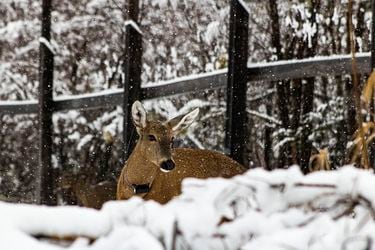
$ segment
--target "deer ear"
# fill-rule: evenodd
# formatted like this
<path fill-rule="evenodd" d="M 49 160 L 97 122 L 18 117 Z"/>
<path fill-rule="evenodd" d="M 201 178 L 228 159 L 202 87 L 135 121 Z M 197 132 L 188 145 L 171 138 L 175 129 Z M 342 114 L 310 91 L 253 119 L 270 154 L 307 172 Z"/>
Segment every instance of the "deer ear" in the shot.
<path fill-rule="evenodd" d="M 140 101 L 135 101 L 132 106 L 132 117 L 134 125 L 138 128 L 146 128 L 147 114 L 143 106 Z"/>
<path fill-rule="evenodd" d="M 189 113 L 188 114 L 179 116 L 172 119 L 167 122 L 167 123 L 170 127 L 175 135 L 179 133 L 183 130 L 190 126 L 195 120 L 199 113 L 199 108 L 196 108 L 196 109 Z"/>

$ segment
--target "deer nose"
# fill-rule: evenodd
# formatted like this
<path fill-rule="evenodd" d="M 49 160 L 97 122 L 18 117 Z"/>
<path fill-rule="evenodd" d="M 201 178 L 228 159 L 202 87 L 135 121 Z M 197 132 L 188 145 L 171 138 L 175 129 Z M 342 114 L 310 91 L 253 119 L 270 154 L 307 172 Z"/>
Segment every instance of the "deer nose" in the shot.
<path fill-rule="evenodd" d="M 168 172 L 174 169 L 175 168 L 175 164 L 173 160 L 169 159 L 170 160 L 167 160 L 161 163 L 160 167 L 163 172 Z"/>

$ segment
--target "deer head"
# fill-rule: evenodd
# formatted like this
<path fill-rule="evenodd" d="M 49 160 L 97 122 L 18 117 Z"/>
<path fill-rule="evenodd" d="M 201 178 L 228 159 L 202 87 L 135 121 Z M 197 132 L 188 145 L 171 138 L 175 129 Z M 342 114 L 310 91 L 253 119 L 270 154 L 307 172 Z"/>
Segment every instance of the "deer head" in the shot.
<path fill-rule="evenodd" d="M 140 137 L 137 143 L 136 149 L 142 152 L 147 161 L 159 166 L 161 171 L 168 172 L 174 169 L 175 165 L 171 152 L 174 138 L 183 130 L 190 126 L 196 118 L 199 112 L 198 108 L 187 114 L 179 116 L 165 122 L 155 121 L 151 121 L 147 119 L 147 114 L 140 101 L 135 101 L 132 107 L 132 114 L 133 122 Z"/>

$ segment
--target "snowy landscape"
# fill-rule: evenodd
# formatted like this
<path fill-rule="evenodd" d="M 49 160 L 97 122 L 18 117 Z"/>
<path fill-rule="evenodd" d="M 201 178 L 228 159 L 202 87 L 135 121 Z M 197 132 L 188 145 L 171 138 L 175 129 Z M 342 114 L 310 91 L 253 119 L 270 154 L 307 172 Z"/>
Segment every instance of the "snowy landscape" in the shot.
<path fill-rule="evenodd" d="M 0 250 L 178 250 L 198 249 L 249 250 L 375 250 L 375 72 L 373 31 L 374 1 L 272 0 L 84 0 L 80 1 L 20 0 L 0 0 Z M 135 184 L 124 178 L 124 189 L 132 190 L 129 200 L 116 200 L 116 188 L 134 140 L 160 141 L 157 135 L 139 133 L 146 129 L 146 121 L 158 121 L 169 129 L 164 143 L 169 151 L 183 147 L 225 153 L 241 164 L 247 171 L 231 178 L 215 177 L 207 173 L 207 164 L 199 178 L 183 179 L 182 193 L 164 204 L 142 199 L 152 192 L 155 175 L 139 169 L 149 163 L 159 171 L 163 168 L 147 158 L 153 153 L 142 154 L 139 166 L 133 165 L 133 179 L 142 180 Z M 211 156 L 209 163 L 229 172 L 229 165 L 222 164 Z M 192 165 L 197 162 L 203 167 L 206 157 L 185 163 Z M 129 107 L 141 99 L 136 112 Z M 137 193 L 137 186 L 149 188 L 143 193 Z M 172 124 L 171 120 L 179 116 L 181 122 Z M 187 171 L 176 166 L 177 173 Z M 137 35 L 129 38 L 132 29 Z M 142 181 L 151 176 L 152 182 Z"/>
<path fill-rule="evenodd" d="M 334 172 L 318 172 L 304 176 L 296 165 L 286 170 L 276 170 L 269 172 L 259 169 L 249 171 L 243 175 L 228 179 L 214 178 L 206 180 L 186 179 L 183 186 L 183 194 L 164 206 L 152 201 L 146 201 L 136 198 L 126 201 L 117 201 L 107 202 L 101 210 L 97 210 L 67 206 L 61 207 L 45 207 L 30 205 L 0 203 L 0 249 L 14 250 L 97 249 L 105 250 L 110 249 L 122 250 L 143 249 L 293 249 L 339 249 L 372 249 L 375 238 L 375 196 L 373 190 L 375 178 L 372 172 L 357 169 L 350 166 L 346 166 Z M 71 241 L 57 240 L 69 237 Z"/>

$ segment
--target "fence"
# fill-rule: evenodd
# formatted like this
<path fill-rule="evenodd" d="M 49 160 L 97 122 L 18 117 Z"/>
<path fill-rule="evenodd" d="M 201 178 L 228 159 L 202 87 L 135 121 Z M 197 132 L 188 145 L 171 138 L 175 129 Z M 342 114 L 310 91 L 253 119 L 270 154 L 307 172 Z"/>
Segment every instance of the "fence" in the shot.
<path fill-rule="evenodd" d="M 336 76 L 340 75 L 351 74 L 351 59 L 350 55 L 298 60 L 293 61 L 258 64 L 247 66 L 249 12 L 242 0 L 231 0 L 230 20 L 229 63 L 228 69 L 189 77 L 184 77 L 143 88 L 141 88 L 141 80 L 142 34 L 135 21 L 127 21 L 126 26 L 126 48 L 128 48 L 124 67 L 125 76 L 124 89 L 115 90 L 111 92 L 107 92 L 78 96 L 60 97 L 53 100 L 52 96 L 53 82 L 53 54 L 49 47 L 51 10 L 51 0 L 43 0 L 42 27 L 42 40 L 40 46 L 40 72 L 39 101 L 0 102 L 0 113 L 13 114 L 22 114 L 39 113 L 39 137 L 40 141 L 39 156 L 38 190 L 40 202 L 46 204 L 53 204 L 54 200 L 51 170 L 52 126 L 52 113 L 58 111 L 76 109 L 83 110 L 122 105 L 124 110 L 124 145 L 133 145 L 130 134 L 132 128 L 130 106 L 137 99 L 150 99 L 168 96 L 214 89 L 226 88 L 227 96 L 226 131 L 225 147 L 229 155 L 239 162 L 244 162 L 244 149 L 247 142 L 245 137 L 246 111 L 246 91 L 248 82 L 257 81 L 273 81 L 331 75 Z M 372 42 L 371 53 L 357 55 L 358 74 L 368 74 L 375 65 L 375 44 Z M 128 156 L 132 148 L 124 147 L 124 158 Z M 372 26 L 372 32 L 375 28 L 375 22 L 373 17 Z M 372 41 L 374 40 L 374 31 L 372 33 Z M 374 13 L 374 3 L 371 11 Z"/>

